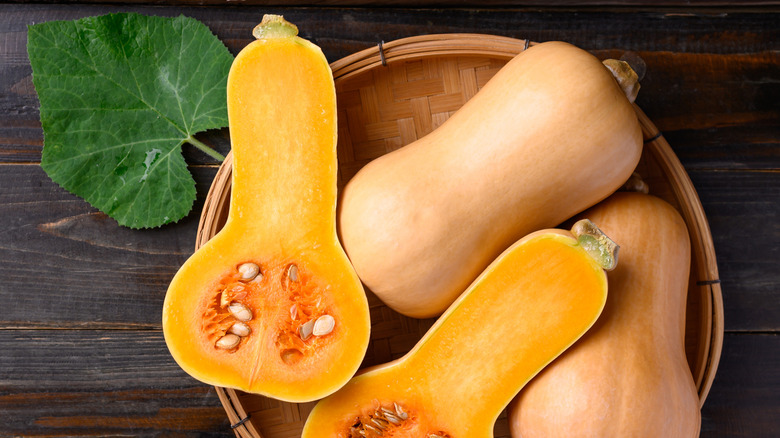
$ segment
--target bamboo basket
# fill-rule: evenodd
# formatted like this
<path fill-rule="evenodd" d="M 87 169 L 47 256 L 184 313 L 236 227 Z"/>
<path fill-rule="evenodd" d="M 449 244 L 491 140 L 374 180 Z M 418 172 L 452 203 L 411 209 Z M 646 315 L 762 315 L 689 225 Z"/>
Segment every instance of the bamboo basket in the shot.
<path fill-rule="evenodd" d="M 524 40 L 477 34 L 440 34 L 401 39 L 361 51 L 332 63 L 338 102 L 338 129 L 339 189 L 367 162 L 411 142 L 436 128 L 471 97 L 510 59 L 534 43 Z M 696 192 L 685 170 L 662 135 L 645 114 L 635 106 L 645 140 L 645 147 L 637 171 L 649 185 L 651 193 L 668 201 L 679 210 L 687 224 L 692 241 L 692 262 L 686 321 L 686 354 L 697 386 L 701 405 L 705 401 L 717 369 L 723 341 L 723 307 L 714 249 L 708 223 Z M 236 435 L 241 438 L 299 438 L 304 423 L 315 403 L 292 404 L 217 386 L 217 392 Z M 371 341 L 362 366 L 370 366 L 396 359 L 408 351 L 432 324 L 434 320 L 417 320 L 395 313 L 368 291 L 372 323 Z M 218 172 L 208 194 L 200 220 L 196 242 L 197 249 L 218 232 L 227 218 L 231 184 L 231 158 L 229 154 Z M 496 437 L 510 437 L 506 413 L 502 413 L 493 429 Z"/>

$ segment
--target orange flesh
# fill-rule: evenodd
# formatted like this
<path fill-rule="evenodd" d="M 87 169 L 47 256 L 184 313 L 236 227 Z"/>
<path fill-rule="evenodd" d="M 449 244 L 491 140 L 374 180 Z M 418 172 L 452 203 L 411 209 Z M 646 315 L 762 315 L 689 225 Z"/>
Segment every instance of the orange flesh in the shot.
<path fill-rule="evenodd" d="M 335 92 L 329 67 L 319 51 L 312 53 L 303 39 L 276 39 L 268 41 L 258 40 L 248 45 L 236 59 L 231 69 L 228 85 L 228 107 L 233 158 L 233 183 L 229 218 L 250 233 L 261 227 L 266 235 L 268 229 L 280 232 L 274 239 L 290 245 L 300 244 L 311 246 L 316 244 L 319 236 L 329 236 L 335 233 L 335 210 L 336 162 L 335 158 L 336 120 Z M 323 153 L 333 155 L 333 159 L 322 159 Z M 290 168 L 295 168 L 295 174 L 290 174 Z"/>
<path fill-rule="evenodd" d="M 416 346 L 401 360 L 356 376 L 343 388 L 317 405 L 307 421 L 303 436 L 349 436 L 350 427 L 380 406 L 400 404 L 411 416 L 404 424 L 406 436 L 427 437 L 431 434 L 456 438 L 490 437 L 495 419 L 521 388 L 545 366 L 573 343 L 595 322 L 605 303 L 607 289 L 606 274 L 569 234 L 546 230 L 528 236 L 513 246 L 488 268 L 436 323 Z M 383 432 L 382 437 L 393 436 L 394 425 Z"/>

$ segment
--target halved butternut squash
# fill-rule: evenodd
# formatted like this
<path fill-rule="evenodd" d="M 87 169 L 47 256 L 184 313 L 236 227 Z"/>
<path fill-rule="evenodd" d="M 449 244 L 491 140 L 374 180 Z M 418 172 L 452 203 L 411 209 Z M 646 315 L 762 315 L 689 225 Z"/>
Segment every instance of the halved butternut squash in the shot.
<path fill-rule="evenodd" d="M 238 389 L 289 401 L 307 401 L 321 398 L 342 386 L 357 371 L 368 345 L 370 326 L 367 301 L 361 284 L 338 241 L 335 222 L 337 190 L 336 137 L 336 101 L 334 83 L 328 63 L 318 46 L 296 36 L 297 28 L 279 17 L 267 15 L 254 32 L 257 39 L 241 51 L 233 63 L 228 78 L 228 110 L 233 159 L 232 188 L 229 213 L 225 227 L 186 261 L 171 282 L 164 301 L 163 326 L 167 346 L 178 364 L 193 377 L 210 384 Z"/>
<path fill-rule="evenodd" d="M 303 432 L 303 438 L 326 437 L 375 438 L 379 437 L 468 438 L 491 437 L 494 423 L 500 413 L 524 384 L 577 339 L 595 322 L 606 300 L 607 284 L 604 266 L 613 266 L 615 247 L 604 235 L 594 231 L 582 232 L 578 224 L 577 237 L 563 230 L 543 230 L 530 234 L 513 245 L 488 267 L 439 319 L 410 352 L 397 361 L 376 367 L 355 377 L 341 389 L 318 403 L 310 414 Z"/>

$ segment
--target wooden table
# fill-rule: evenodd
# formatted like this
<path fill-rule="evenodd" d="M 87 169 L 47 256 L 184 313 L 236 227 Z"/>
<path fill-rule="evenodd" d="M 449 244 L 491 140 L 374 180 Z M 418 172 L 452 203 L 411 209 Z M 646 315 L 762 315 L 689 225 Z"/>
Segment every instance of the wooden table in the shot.
<path fill-rule="evenodd" d="M 197 182 L 198 200 L 191 214 L 179 223 L 149 230 L 128 230 L 54 184 L 39 167 L 43 138 L 26 49 L 26 25 L 56 19 L 72 19 L 122 10 L 169 16 L 183 14 L 203 20 L 235 55 L 250 39 L 250 31 L 264 12 L 281 13 L 300 27 L 302 35 L 320 45 L 330 61 L 378 43 L 420 34 L 460 32 L 490 33 L 537 41 L 566 40 L 590 51 L 633 51 L 648 64 L 637 102 L 664 134 L 689 173 L 708 216 L 715 243 L 725 305 L 725 338 L 719 370 L 703 410 L 702 437 L 775 437 L 780 433 L 780 154 L 780 7 L 771 1 L 729 6 L 725 2 L 665 1 L 663 9 L 650 8 L 639 2 L 562 2 L 556 7 L 543 6 L 543 2 L 512 3 L 499 0 L 454 2 L 460 9 L 443 9 L 444 0 L 365 2 L 389 8 L 373 9 L 353 0 L 317 2 L 319 7 L 263 7 L 261 2 L 200 2 L 186 0 L 106 4 L 0 3 L 0 348 L 0 436 L 231 436 L 228 421 L 213 389 L 183 374 L 167 352 L 161 330 L 161 307 L 168 281 L 193 249 L 199 211 L 219 164 L 187 146 L 184 153 Z M 198 137 L 225 153 L 229 150 L 227 129 Z"/>

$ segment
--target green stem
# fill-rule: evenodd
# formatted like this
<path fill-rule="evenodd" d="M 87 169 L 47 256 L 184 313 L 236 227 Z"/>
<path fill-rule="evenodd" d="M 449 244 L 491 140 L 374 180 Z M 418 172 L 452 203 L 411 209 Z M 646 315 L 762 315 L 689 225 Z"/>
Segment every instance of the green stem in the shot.
<path fill-rule="evenodd" d="M 198 140 L 190 134 L 185 140 L 185 142 L 189 143 L 208 155 L 213 158 L 221 162 L 224 161 L 225 157 L 204 143 Z"/>
<path fill-rule="evenodd" d="M 608 271 L 613 270 L 616 266 L 618 262 L 618 254 L 619 246 L 598 228 L 594 223 L 587 219 L 583 219 L 576 222 L 570 232 L 576 237 L 578 242 L 595 261 L 604 269 Z"/>
<path fill-rule="evenodd" d="M 261 23 L 256 26 L 253 30 L 253 36 L 257 39 L 280 38 L 291 38 L 297 36 L 298 32 L 298 27 L 284 19 L 282 15 L 265 14 Z"/>

